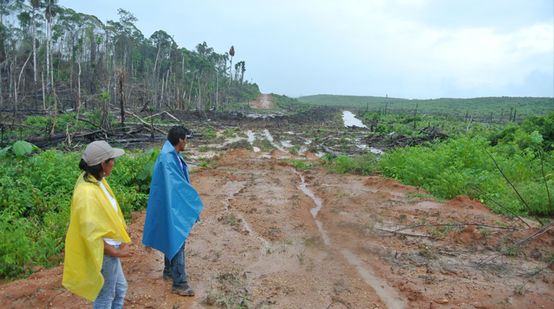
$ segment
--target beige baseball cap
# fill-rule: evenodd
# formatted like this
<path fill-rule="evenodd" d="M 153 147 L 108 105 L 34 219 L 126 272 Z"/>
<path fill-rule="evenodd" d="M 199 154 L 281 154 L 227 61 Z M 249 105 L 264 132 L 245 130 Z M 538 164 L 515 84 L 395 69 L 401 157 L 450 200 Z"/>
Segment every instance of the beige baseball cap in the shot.
<path fill-rule="evenodd" d="M 94 166 L 99 164 L 102 162 L 111 158 L 119 157 L 125 153 L 122 149 L 113 148 L 105 141 L 95 141 L 89 144 L 88 144 L 81 158 L 90 166 Z"/>

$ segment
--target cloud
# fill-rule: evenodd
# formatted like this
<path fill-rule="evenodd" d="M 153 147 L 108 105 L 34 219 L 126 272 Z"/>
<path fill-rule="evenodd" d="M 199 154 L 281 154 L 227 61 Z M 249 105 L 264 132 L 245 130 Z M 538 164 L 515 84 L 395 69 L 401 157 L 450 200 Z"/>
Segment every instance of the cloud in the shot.
<path fill-rule="evenodd" d="M 173 35 L 180 46 L 192 49 L 204 40 L 219 53 L 224 53 L 234 44 L 236 52 L 235 61 L 246 60 L 246 78 L 259 84 L 263 91 L 292 95 L 324 93 L 368 95 L 384 95 L 407 97 L 435 97 L 521 94 L 539 96 L 552 95 L 553 91 L 554 50 L 553 4 L 551 0 L 522 1 L 518 0 L 327 0 L 288 0 L 276 1 L 238 0 L 227 6 L 213 0 L 198 2 L 165 0 L 161 6 L 152 6 L 150 1 L 123 1 L 116 6 L 128 7 L 139 19 L 138 24 L 146 36 L 161 28 Z M 98 2 L 93 7 L 102 7 L 115 4 Z M 85 1 L 72 1 L 72 7 Z"/>

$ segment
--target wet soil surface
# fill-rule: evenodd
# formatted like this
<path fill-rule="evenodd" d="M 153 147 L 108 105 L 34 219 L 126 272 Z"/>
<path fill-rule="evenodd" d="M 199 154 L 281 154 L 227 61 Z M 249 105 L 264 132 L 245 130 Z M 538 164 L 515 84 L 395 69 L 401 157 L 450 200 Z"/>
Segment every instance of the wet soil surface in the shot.
<path fill-rule="evenodd" d="M 194 168 L 190 179 L 206 204 L 199 223 L 195 225 L 186 244 L 186 266 L 189 282 L 196 292 L 196 297 L 181 297 L 170 292 L 171 284 L 162 280 L 163 256 L 158 252 L 140 245 L 145 212 L 134 213 L 128 228 L 136 251 L 133 257 L 121 259 L 129 287 L 126 299 L 126 308 L 203 308 L 213 306 L 232 308 L 554 308 L 554 275 L 551 269 L 543 269 L 552 253 L 554 232 L 548 231 L 508 255 L 499 254 L 517 241 L 536 232 L 538 228 L 529 228 L 521 223 L 492 213 L 479 202 L 462 196 L 444 203 L 434 200 L 424 190 L 403 185 L 386 178 L 330 174 L 324 168 L 300 172 L 281 159 L 292 155 L 276 150 L 266 153 L 237 149 L 214 156 L 212 167 Z M 28 278 L 0 285 L 0 308 L 91 308 L 90 303 L 61 287 L 63 265 L 52 269 L 39 271 Z M 307 152 L 305 158 L 314 156 Z"/>
<path fill-rule="evenodd" d="M 320 109 L 316 112 L 293 116 L 277 115 L 255 118 L 245 114 L 185 113 L 179 116 L 190 129 L 213 133 L 191 138 L 184 155 L 191 164 L 191 181 L 202 197 L 205 207 L 200 222 L 195 225 L 186 243 L 186 268 L 189 282 L 196 293 L 195 297 L 183 297 L 171 293 L 171 283 L 162 280 L 163 256 L 157 251 L 144 247 L 141 242 L 145 211 L 134 213 L 128 226 L 135 253 L 132 257 L 121 260 L 129 286 L 125 308 L 494 308 L 554 308 L 554 271 L 548 264 L 554 253 L 554 231 L 550 229 L 516 247 L 518 242 L 539 231 L 534 221 L 527 224 L 492 213 L 478 201 L 461 196 L 449 201 L 438 202 L 422 189 L 404 185 L 387 178 L 332 174 L 323 168 L 296 170 L 287 159 L 318 161 L 317 152 L 368 153 L 374 145 L 367 129 L 343 128 L 339 110 Z M 0 308 L 92 308 L 91 303 L 61 287 L 63 264 L 53 269 L 40 270 L 28 278 L 0 285 Z M 161 147 L 163 141 L 143 147 Z"/>
<path fill-rule="evenodd" d="M 268 129 L 278 143 L 284 143 L 278 147 L 295 148 L 292 153 L 308 151 L 318 154 L 328 153 L 334 155 L 360 155 L 370 153 L 378 154 L 399 147 L 412 146 L 428 142 L 434 142 L 446 139 L 448 136 L 440 132 L 437 128 L 429 127 L 423 129 L 413 136 L 397 134 L 389 134 L 373 132 L 371 128 L 345 127 L 341 110 L 333 107 L 318 107 L 307 111 L 290 115 L 277 112 L 267 112 L 267 109 L 257 109 L 258 112 L 218 112 L 174 112 L 178 118 L 183 120 L 186 126 L 200 132 L 212 129 L 220 130 L 229 129 L 235 129 L 238 136 L 246 140 L 247 130 L 262 132 Z M 219 141 L 208 138 L 202 138 L 197 142 L 209 144 L 213 148 L 225 149 L 220 146 L 213 144 Z M 265 106 L 261 103 L 257 103 L 257 107 Z"/>

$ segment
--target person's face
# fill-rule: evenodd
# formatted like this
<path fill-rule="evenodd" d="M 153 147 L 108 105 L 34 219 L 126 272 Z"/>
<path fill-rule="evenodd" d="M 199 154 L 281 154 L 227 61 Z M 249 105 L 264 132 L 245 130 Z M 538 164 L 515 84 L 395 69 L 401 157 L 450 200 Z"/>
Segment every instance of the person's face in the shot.
<path fill-rule="evenodd" d="M 184 150 L 186 146 L 187 142 L 186 136 L 185 138 L 181 139 L 179 139 L 179 143 L 178 143 L 176 148 L 177 152 L 180 152 Z"/>
<path fill-rule="evenodd" d="M 112 171 L 115 161 L 115 159 L 113 158 L 102 162 L 101 165 L 103 169 L 104 174 L 103 177 L 106 177 L 110 175 Z"/>

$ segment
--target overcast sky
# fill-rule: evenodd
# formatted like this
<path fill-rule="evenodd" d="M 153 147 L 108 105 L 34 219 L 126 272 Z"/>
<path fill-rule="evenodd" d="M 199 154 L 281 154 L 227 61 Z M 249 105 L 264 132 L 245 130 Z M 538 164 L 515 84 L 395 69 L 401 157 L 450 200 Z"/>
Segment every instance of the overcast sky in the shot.
<path fill-rule="evenodd" d="M 212 0 L 194 1 L 182 0 L 60 0 L 59 4 L 77 11 L 94 15 L 104 22 L 118 19 L 117 8 L 129 10 L 138 19 L 137 26 L 147 38 L 156 30 L 164 30 L 173 37 L 179 46 L 189 49 L 204 41 L 218 53 L 223 54 L 233 45 L 235 49 L 234 63 L 243 59 L 246 63 L 245 79 L 257 83 L 263 93 L 284 94 L 293 97 L 317 94 L 361 95 L 418 98 L 502 96 L 554 96 L 554 1 L 550 0 L 245 0 L 226 1 Z"/>

